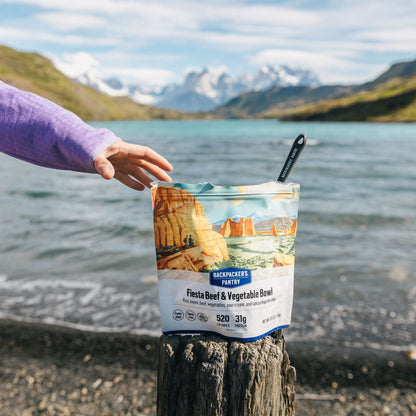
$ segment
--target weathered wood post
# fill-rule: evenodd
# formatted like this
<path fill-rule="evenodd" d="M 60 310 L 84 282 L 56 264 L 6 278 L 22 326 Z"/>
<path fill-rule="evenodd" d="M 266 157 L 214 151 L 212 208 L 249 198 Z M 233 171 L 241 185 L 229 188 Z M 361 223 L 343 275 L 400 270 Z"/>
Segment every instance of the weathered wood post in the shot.
<path fill-rule="evenodd" d="M 290 416 L 295 414 L 295 396 L 294 385 L 296 377 L 295 368 L 291 367 L 282 332 L 280 330 L 260 340 L 246 343 L 231 341 L 212 335 L 186 336 L 172 335 L 168 336 L 162 335 L 160 341 L 158 380 L 157 415 L 166 416 Z"/>

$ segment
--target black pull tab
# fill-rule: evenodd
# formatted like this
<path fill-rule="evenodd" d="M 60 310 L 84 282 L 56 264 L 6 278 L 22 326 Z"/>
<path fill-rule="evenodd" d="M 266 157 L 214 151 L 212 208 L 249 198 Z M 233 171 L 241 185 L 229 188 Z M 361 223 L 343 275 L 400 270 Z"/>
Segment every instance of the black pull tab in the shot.
<path fill-rule="evenodd" d="M 295 140 L 291 148 L 288 156 L 277 180 L 279 182 L 285 182 L 304 147 L 306 144 L 306 135 L 300 134 Z"/>

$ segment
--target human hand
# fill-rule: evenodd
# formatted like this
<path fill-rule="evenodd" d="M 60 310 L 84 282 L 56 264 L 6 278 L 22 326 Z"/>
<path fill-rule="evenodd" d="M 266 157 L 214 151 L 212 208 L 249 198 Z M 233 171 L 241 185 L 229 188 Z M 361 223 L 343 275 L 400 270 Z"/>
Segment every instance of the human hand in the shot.
<path fill-rule="evenodd" d="M 168 161 L 153 150 L 148 147 L 127 143 L 121 140 L 118 140 L 111 145 L 94 160 L 94 166 L 98 173 L 105 179 L 112 179 L 113 177 L 132 189 L 142 191 L 154 181 L 145 171 L 149 173 L 159 180 L 171 182 L 171 178 L 165 171 L 172 171 L 172 166 Z"/>

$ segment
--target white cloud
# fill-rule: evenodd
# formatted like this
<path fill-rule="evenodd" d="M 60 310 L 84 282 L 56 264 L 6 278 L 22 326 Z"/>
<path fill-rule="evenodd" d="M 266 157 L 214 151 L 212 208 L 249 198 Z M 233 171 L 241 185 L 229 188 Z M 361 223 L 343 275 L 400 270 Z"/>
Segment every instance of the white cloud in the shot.
<path fill-rule="evenodd" d="M 171 81 L 175 78 L 175 73 L 169 70 L 162 69 L 156 68 L 140 68 L 118 67 L 106 67 L 104 72 L 109 76 L 115 76 L 123 79 L 127 82 L 130 82 L 141 86 L 148 87 L 160 87 L 165 85 Z"/>
<path fill-rule="evenodd" d="M 290 62 L 293 66 L 303 67 L 313 65 L 319 67 L 324 67 L 330 65 L 339 65 L 340 61 L 337 59 L 322 53 L 287 49 L 267 49 L 258 53 L 252 58 L 251 62 L 256 65 L 286 63 Z"/>
<path fill-rule="evenodd" d="M 416 39 L 416 27 L 399 27 L 394 29 L 368 30 L 364 30 L 357 32 L 356 37 L 362 41 L 369 49 L 379 51 L 385 51 L 412 52 L 416 55 L 415 41 Z"/>
<path fill-rule="evenodd" d="M 93 71 L 98 77 L 103 78 L 116 77 L 126 82 L 136 83 L 141 86 L 146 87 L 160 87 L 173 80 L 175 76 L 174 72 L 168 70 L 157 68 L 138 68 L 109 66 L 103 67 L 97 59 L 91 55 L 85 52 L 78 52 L 73 54 L 66 53 L 60 58 L 53 56 L 49 56 L 58 70 L 72 78 L 79 78 L 87 72 Z"/>
<path fill-rule="evenodd" d="M 114 46 L 118 42 L 114 39 L 87 36 L 77 35 L 65 35 L 56 33 L 52 34 L 47 31 L 34 28 L 22 28 L 0 27 L 0 39 L 4 40 L 3 42 L 10 45 L 14 42 L 21 44 L 23 49 L 27 51 L 27 46 L 25 47 L 28 43 L 32 44 L 36 42 L 47 44 L 58 44 L 63 47 L 68 46 L 84 46 L 82 47 L 90 46 L 94 47 L 99 46 Z"/>
<path fill-rule="evenodd" d="M 199 20 L 203 22 L 209 21 L 227 27 L 233 27 L 237 25 L 242 28 L 245 27 L 249 29 L 254 27 L 258 27 L 264 31 L 271 27 L 284 26 L 300 27 L 303 25 L 308 25 L 316 23 L 318 19 L 317 13 L 296 8 L 285 7 L 277 5 L 246 4 L 234 1 L 224 2 L 194 2 L 190 1 L 188 6 L 194 10 L 195 16 L 199 16 Z"/>
<path fill-rule="evenodd" d="M 239 64 L 271 61 L 280 63 L 300 65 L 314 69 L 323 81 L 334 80 L 338 76 L 338 81 L 354 79 L 365 78 L 374 70 L 379 71 L 381 62 L 388 64 L 390 60 L 414 53 L 416 3 L 412 0 L 397 0 L 393 2 L 381 2 L 377 0 L 340 0 L 323 4 L 310 0 L 298 2 L 269 2 L 262 4 L 253 0 L 239 0 L 199 2 L 194 0 L 173 0 L 169 2 L 158 0 L 75 0 L 66 1 L 46 0 L 0 0 L 0 3 L 31 5 L 37 10 L 28 18 L 15 19 L 8 27 L 5 19 L 0 32 L 0 37 L 18 45 L 31 44 L 42 43 L 41 51 L 57 48 L 89 51 L 101 62 L 107 71 L 107 67 L 128 68 L 126 73 L 132 74 L 133 66 L 145 68 L 139 78 L 150 79 L 147 68 L 157 72 L 159 80 L 172 78 L 173 71 L 182 72 L 185 67 L 195 65 L 223 64 L 235 68 L 235 59 Z"/>
<path fill-rule="evenodd" d="M 91 69 L 98 70 L 99 66 L 99 62 L 89 54 L 84 52 L 79 52 L 74 54 L 64 53 L 62 59 L 60 59 L 52 56 L 52 60 L 56 68 L 68 76 L 72 78 L 76 78 L 84 74 Z"/>
<path fill-rule="evenodd" d="M 212 74 L 218 77 L 225 73 L 229 73 L 229 69 L 226 65 L 222 65 L 216 66 L 208 65 L 207 68 L 211 74 Z M 185 76 L 192 72 L 202 72 L 204 68 L 196 66 L 190 66 L 185 68 L 184 72 L 184 76 Z"/>
<path fill-rule="evenodd" d="M 107 20 L 101 17 L 96 16 L 87 14 L 72 13 L 62 12 L 45 12 L 41 13 L 37 13 L 34 17 L 40 21 L 60 31 L 83 29 L 102 28 L 107 25 Z"/>
<path fill-rule="evenodd" d="M 117 6 L 117 1 L 111 0 L 75 0 L 67 1 L 45 0 L 0 0 L 0 3 L 16 3 L 40 7 L 40 8 L 56 10 L 67 11 L 90 11 L 95 12 L 99 9 L 100 10 L 111 11 Z M 119 1 L 120 7 L 124 4 L 129 3 L 134 3 L 134 1 Z"/>

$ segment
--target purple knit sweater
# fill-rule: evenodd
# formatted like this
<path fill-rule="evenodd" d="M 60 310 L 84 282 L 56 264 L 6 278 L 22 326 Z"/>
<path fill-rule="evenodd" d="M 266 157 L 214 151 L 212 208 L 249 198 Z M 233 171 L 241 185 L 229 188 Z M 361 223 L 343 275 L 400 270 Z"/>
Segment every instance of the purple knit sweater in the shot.
<path fill-rule="evenodd" d="M 118 138 L 111 131 L 103 128 L 97 129 L 89 126 L 73 113 L 37 95 L 19 90 L 0 81 L 0 151 L 9 155 L 31 163 L 50 168 L 86 172 L 96 172 L 93 163 L 95 158 Z"/>

